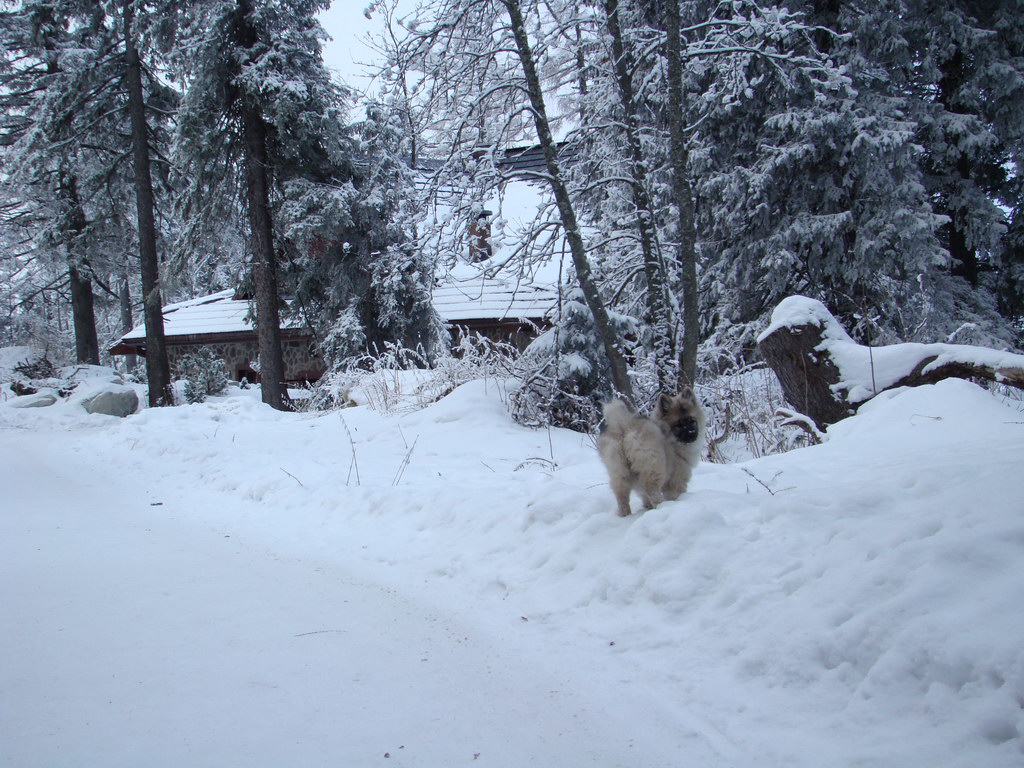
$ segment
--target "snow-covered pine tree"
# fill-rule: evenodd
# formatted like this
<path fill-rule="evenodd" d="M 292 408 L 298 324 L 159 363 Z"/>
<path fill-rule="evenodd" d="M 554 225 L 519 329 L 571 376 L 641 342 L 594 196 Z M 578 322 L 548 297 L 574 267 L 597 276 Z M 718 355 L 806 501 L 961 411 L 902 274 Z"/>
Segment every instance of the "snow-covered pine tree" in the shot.
<path fill-rule="evenodd" d="M 867 66 L 853 39 L 841 37 L 843 19 L 827 15 L 814 19 L 811 8 L 796 17 L 803 25 L 769 38 L 765 54 L 729 56 L 728 67 L 702 73 L 707 85 L 697 101 L 703 117 L 693 136 L 700 225 L 715 248 L 708 250 L 703 290 L 704 326 L 713 331 L 712 347 L 747 350 L 770 309 L 785 295 L 796 292 L 818 296 L 842 315 L 869 323 L 895 306 L 901 279 L 924 270 L 940 256 L 932 233 L 936 220 L 927 206 L 917 170 L 912 128 L 899 112 L 898 103 L 864 87 L 885 74 Z M 779 67 L 779 61 L 791 61 L 795 66 Z"/>
<path fill-rule="evenodd" d="M 848 83 L 829 100 L 815 97 L 814 79 L 781 78 L 777 67 L 739 66 L 729 81 L 713 81 L 702 99 L 710 109 L 695 134 L 694 156 L 700 179 L 701 223 L 716 245 L 709 251 L 704 287 L 705 322 L 723 347 L 747 344 L 777 300 L 793 292 L 820 297 L 862 341 L 934 340 L 969 331 L 974 343 L 1013 344 L 1009 323 L 996 314 L 994 296 L 981 278 L 974 287 L 967 278 L 975 261 L 996 267 L 1007 211 L 1014 208 L 1013 196 L 1002 197 L 1013 163 L 992 163 L 1013 143 L 994 140 L 994 122 L 980 108 L 951 111 L 941 104 L 942 68 L 928 62 L 970 48 L 972 66 L 986 60 L 1001 77 L 988 79 L 1019 96 L 1019 77 L 1010 58 L 996 66 L 973 21 L 966 23 L 958 5 L 920 4 L 878 3 L 862 8 L 826 2 L 789 3 L 809 23 L 806 42 L 840 66 Z M 990 104 L 999 114 L 1013 102 L 1004 92 Z M 989 102 L 975 86 L 968 103 Z M 949 200 L 962 207 L 951 216 Z"/>
<path fill-rule="evenodd" d="M 82 48 L 81 34 L 69 33 L 64 8 L 53 2 L 24 4 L 16 11 L 4 10 L 2 53 L 6 65 L 0 73 L 0 101 L 5 113 L 2 138 L 5 196 L 22 204 L 22 215 L 11 221 L 33 241 L 33 251 L 58 265 L 65 274 L 62 284 L 70 295 L 75 341 L 75 358 L 78 362 L 99 364 L 99 348 L 94 310 L 93 285 L 86 248 L 88 224 L 80 191 L 81 166 L 76 161 L 75 150 L 83 138 L 76 135 L 78 114 L 82 109 L 74 102 L 81 87 L 88 84 L 94 71 L 86 54 L 84 63 L 66 55 L 70 47 Z"/>
<path fill-rule="evenodd" d="M 374 353 L 391 344 L 417 351 L 421 360 L 432 360 L 444 344 L 444 330 L 430 299 L 435 264 L 415 243 L 415 178 L 407 162 L 409 141 L 400 113 L 381 103 L 369 105 L 363 122 L 349 126 L 345 156 L 334 166 L 330 185 L 297 178 L 285 184 L 281 226 L 292 257 L 289 279 L 295 279 L 295 306 L 315 330 L 329 368 L 342 368 L 351 358 Z"/>
<path fill-rule="evenodd" d="M 907 113 L 917 121 L 916 140 L 923 146 L 924 183 L 936 213 L 948 218 L 937 233 L 951 260 L 949 273 L 937 275 L 934 281 L 944 292 L 935 298 L 941 306 L 937 314 L 948 316 L 936 330 L 944 334 L 964 324 L 984 318 L 973 341 L 1004 342 L 1020 343 L 1021 298 L 1023 291 L 1019 238 L 1024 190 L 1021 168 L 1024 163 L 1024 15 L 1019 1 L 1003 0 L 988 3 L 910 0 L 898 18 L 907 53 L 894 66 L 912 98 Z M 1002 321 L 990 314 L 993 305 L 1002 313 Z"/>
<path fill-rule="evenodd" d="M 155 10 L 136 0 L 111 0 L 110 16 L 121 24 L 123 51 L 123 66 L 122 83 L 127 93 L 127 110 L 129 120 L 137 230 L 139 246 L 143 309 L 146 331 L 146 367 L 150 406 L 173 405 L 171 377 L 163 326 L 163 295 L 161 288 L 157 239 L 156 206 L 153 181 L 151 131 L 149 123 L 144 66 L 140 50 L 145 31 L 151 31 L 149 25 L 160 13 L 150 17 L 144 12 Z M 169 9 L 165 6 L 159 10 L 166 13 Z"/>
<path fill-rule="evenodd" d="M 6 196 L 17 198 L 20 209 L 16 222 L 25 233 L 23 241 L 35 255 L 58 254 L 67 268 L 80 360 L 97 361 L 98 347 L 92 309 L 92 287 L 98 286 L 111 297 L 120 299 L 125 272 L 125 254 L 137 248 L 135 230 L 128 222 L 141 207 L 128 182 L 132 174 L 127 136 L 131 136 L 129 105 L 122 87 L 127 70 L 123 54 L 126 37 L 131 37 L 131 27 L 121 27 L 121 4 L 99 5 L 70 0 L 35 0 L 3 12 L 4 56 L 0 97 L 7 107 L 4 127 Z M 147 321 L 147 333 L 158 341 L 147 341 L 152 403 L 169 402 L 169 371 L 162 349 L 162 318 L 158 310 L 155 322 Z M 143 105 L 159 106 L 157 124 L 173 102 L 173 95 L 156 80 L 140 78 L 138 84 Z M 144 148 L 148 154 L 164 134 L 151 131 Z M 151 274 L 157 280 L 155 242 L 148 250 L 152 257 Z M 39 260 L 21 274 L 31 273 Z M 117 329 L 106 327 L 107 336 Z"/>
<path fill-rule="evenodd" d="M 615 393 L 609 385 L 611 378 L 599 335 L 581 292 L 577 289 L 570 289 L 561 304 L 553 326 L 545 331 L 527 347 L 519 361 L 523 382 L 510 396 L 516 421 L 532 426 L 558 426 L 586 432 L 592 430 L 600 418 L 600 403 L 612 398 Z M 639 328 L 631 317 L 612 312 L 610 318 L 620 338 L 637 337 Z"/>
<path fill-rule="evenodd" d="M 187 186 L 185 207 L 193 231 L 201 230 L 200 222 L 212 227 L 224 226 L 241 199 L 247 218 L 264 402 L 280 410 L 288 407 L 280 333 L 279 251 L 276 243 L 275 208 L 286 183 L 300 177 L 328 184 L 329 170 L 343 145 L 340 134 L 343 119 L 341 98 L 322 61 L 321 44 L 324 33 L 315 15 L 327 6 L 327 0 L 190 0 L 182 5 L 178 18 L 176 72 L 187 87 L 179 117 L 178 157 Z M 185 241 L 195 248 L 195 237 Z"/>
<path fill-rule="evenodd" d="M 219 394 L 228 387 L 228 379 L 224 360 L 216 357 L 214 352 L 209 347 L 203 347 L 181 357 L 176 364 L 177 377 L 184 380 L 184 395 L 186 402 L 192 404 L 204 402 L 208 396 Z"/>

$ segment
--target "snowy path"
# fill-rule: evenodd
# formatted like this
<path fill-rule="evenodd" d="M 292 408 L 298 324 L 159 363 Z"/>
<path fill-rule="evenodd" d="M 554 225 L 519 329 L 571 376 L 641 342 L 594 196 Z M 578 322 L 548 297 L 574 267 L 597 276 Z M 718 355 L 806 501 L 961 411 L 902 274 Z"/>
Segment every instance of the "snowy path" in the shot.
<path fill-rule="evenodd" d="M 241 390 L 201 406 L 146 410 L 125 420 L 89 416 L 72 402 L 46 409 L 0 408 L 0 767 L 41 768 L 72 766 L 332 766 L 635 768 L 1017 768 L 1024 753 L 1024 540 L 1021 403 L 1005 403 L 963 381 L 882 396 L 833 428 L 826 444 L 735 465 L 703 465 L 685 499 L 624 520 L 614 515 L 592 444 L 575 433 L 528 430 L 511 422 L 495 385 L 474 381 L 425 409 L 391 415 L 360 408 L 321 414 L 279 414 Z"/>
<path fill-rule="evenodd" d="M 116 472 L 73 434 L 4 433 L 0 433 L 0 486 L 6 490 L 0 524 L 0 694 L 0 757 L 7 766 L 215 766 L 333 765 L 647 766 L 674 765 L 672 740 L 643 738 L 645 729 L 658 726 L 656 713 L 637 714 L 650 703 L 631 701 L 629 691 L 609 691 L 600 674 L 580 681 L 578 662 L 559 664 L 572 648 L 532 648 L 519 637 L 515 645 L 389 589 L 364 582 L 332 564 L 281 559 L 233 534 L 202 527 L 193 515 L 177 515 L 174 499 L 188 498 L 189 489 L 154 486 Z"/>

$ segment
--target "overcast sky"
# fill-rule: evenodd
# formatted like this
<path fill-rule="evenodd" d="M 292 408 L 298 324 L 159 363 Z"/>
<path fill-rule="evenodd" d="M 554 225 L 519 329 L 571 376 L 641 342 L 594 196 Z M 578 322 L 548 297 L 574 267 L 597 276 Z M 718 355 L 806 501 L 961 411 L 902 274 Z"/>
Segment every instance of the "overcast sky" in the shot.
<path fill-rule="evenodd" d="M 371 81 L 363 75 L 364 65 L 375 58 L 375 52 L 362 41 L 367 35 L 381 31 L 384 25 L 379 12 L 369 20 L 364 16 L 364 9 L 370 4 L 370 0 L 333 0 L 331 8 L 320 16 L 321 22 L 332 39 L 324 44 L 324 60 L 329 69 L 337 73 L 345 83 L 356 90 L 363 91 L 369 87 Z"/>

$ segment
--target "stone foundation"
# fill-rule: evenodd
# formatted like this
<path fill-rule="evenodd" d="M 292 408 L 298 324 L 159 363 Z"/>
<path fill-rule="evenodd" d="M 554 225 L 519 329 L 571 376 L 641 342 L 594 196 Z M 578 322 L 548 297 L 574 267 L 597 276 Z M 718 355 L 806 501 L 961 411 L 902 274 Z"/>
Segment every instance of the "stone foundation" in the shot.
<path fill-rule="evenodd" d="M 212 351 L 215 356 L 225 361 L 225 371 L 229 378 L 235 381 L 240 381 L 244 378 L 254 383 L 259 381 L 259 376 L 253 369 L 252 362 L 258 359 L 258 343 L 254 340 L 235 340 L 237 341 L 211 342 L 200 344 L 168 344 L 168 357 L 172 372 L 176 371 L 177 365 L 182 357 L 201 348 L 206 348 Z M 323 373 L 325 369 L 324 361 L 313 353 L 310 339 L 282 339 L 282 350 L 284 361 L 286 380 L 290 382 L 316 381 Z"/>

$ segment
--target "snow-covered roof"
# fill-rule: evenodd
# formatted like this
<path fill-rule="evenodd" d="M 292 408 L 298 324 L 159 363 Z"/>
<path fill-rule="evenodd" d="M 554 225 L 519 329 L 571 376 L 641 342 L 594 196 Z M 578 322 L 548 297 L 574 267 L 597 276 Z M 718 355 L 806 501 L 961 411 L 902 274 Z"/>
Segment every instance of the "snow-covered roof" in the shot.
<path fill-rule="evenodd" d="M 518 281 L 513 278 L 492 278 L 477 274 L 460 276 L 456 273 L 435 286 L 433 293 L 434 307 L 443 321 L 452 324 L 473 320 L 490 320 L 499 321 L 524 319 L 539 320 L 550 316 L 557 304 L 558 294 L 553 287 L 535 285 Z"/>
<path fill-rule="evenodd" d="M 165 336 L 169 338 L 194 335 L 217 334 L 248 333 L 254 331 L 249 301 L 234 298 L 235 291 L 230 289 L 206 296 L 167 305 L 163 309 Z M 121 341 L 145 340 L 145 323 L 138 325 L 122 337 Z"/>
<path fill-rule="evenodd" d="M 526 319 L 537 321 L 550 315 L 557 302 L 557 291 L 553 288 L 529 284 L 510 278 L 485 277 L 474 270 L 464 270 L 459 275 L 453 274 L 440 281 L 433 291 L 435 307 L 444 323 L 456 324 L 472 320 L 492 320 L 497 322 Z M 214 294 L 164 306 L 164 336 L 170 339 L 188 336 L 204 336 L 214 334 L 253 333 L 254 327 L 249 300 L 234 299 L 234 291 L 229 289 Z M 145 340 L 145 324 L 139 324 L 116 343 L 139 342 Z M 283 321 L 283 327 L 299 328 L 302 324 L 296 319 Z"/>

